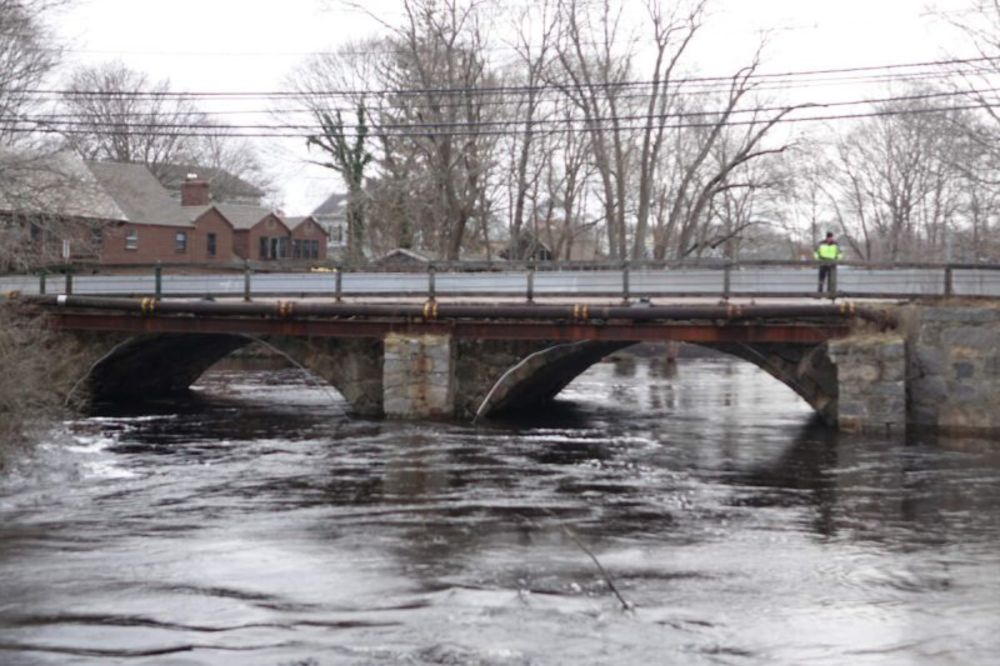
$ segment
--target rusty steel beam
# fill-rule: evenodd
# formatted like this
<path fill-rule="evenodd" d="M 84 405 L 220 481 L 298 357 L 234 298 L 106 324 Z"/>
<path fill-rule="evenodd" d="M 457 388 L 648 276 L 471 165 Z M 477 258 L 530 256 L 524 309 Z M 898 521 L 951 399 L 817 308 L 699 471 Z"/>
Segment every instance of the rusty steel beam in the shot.
<path fill-rule="evenodd" d="M 487 320 L 525 320 L 586 322 L 594 320 L 623 320 L 635 322 L 662 321 L 742 321 L 767 319 L 816 320 L 840 320 L 860 318 L 892 325 L 885 310 L 856 306 L 851 303 L 820 305 L 813 304 L 773 305 L 664 305 L 608 306 L 604 305 L 478 304 L 445 303 L 431 301 L 421 304 L 375 304 L 297 301 L 253 302 L 218 302 L 72 296 L 25 297 L 24 301 L 49 309 L 136 313 L 144 315 L 162 314 L 241 317 L 254 316 L 294 320 L 319 317 L 328 318 L 421 318 L 427 321 L 460 319 Z"/>
<path fill-rule="evenodd" d="M 265 336 L 381 338 L 390 333 L 451 335 L 460 338 L 574 341 L 581 340 L 617 341 L 762 342 L 813 344 L 846 335 L 850 329 L 846 324 L 816 325 L 785 323 L 747 323 L 731 324 L 678 322 L 668 323 L 636 323 L 619 321 L 558 323 L 531 321 L 428 321 L 418 318 L 396 319 L 286 319 L 212 316 L 190 317 L 158 315 L 140 316 L 125 314 L 88 314 L 67 312 L 52 314 L 51 319 L 53 327 L 66 330 L 117 332 L 136 334 L 149 333 L 259 335 Z"/>

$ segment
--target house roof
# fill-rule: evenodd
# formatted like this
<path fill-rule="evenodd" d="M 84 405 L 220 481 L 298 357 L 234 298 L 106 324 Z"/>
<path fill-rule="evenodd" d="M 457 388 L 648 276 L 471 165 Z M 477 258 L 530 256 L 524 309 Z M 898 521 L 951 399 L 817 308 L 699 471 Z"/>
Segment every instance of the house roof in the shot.
<path fill-rule="evenodd" d="M 63 152 L 44 155 L 16 155 L 8 151 L 0 153 L 0 178 L 0 209 L 17 210 L 94 219 L 176 227 L 191 227 L 198 217 L 214 206 L 238 230 L 249 230 L 271 214 L 282 220 L 274 211 L 255 205 L 216 203 L 205 206 L 183 207 L 143 164 L 84 161 L 73 153 Z"/>
<path fill-rule="evenodd" d="M 207 206 L 189 207 L 183 210 L 187 210 L 191 220 L 195 220 L 211 208 L 217 209 L 232 225 L 235 230 L 248 230 L 255 226 L 265 218 L 274 214 L 279 220 L 283 219 L 273 211 L 259 206 L 236 204 L 215 203 Z"/>
<path fill-rule="evenodd" d="M 167 226 L 190 226 L 191 222 L 168 192 L 144 165 L 107 162 L 85 162 L 86 166 L 93 175 L 102 188 L 125 214 L 126 220 L 134 223 Z"/>
<path fill-rule="evenodd" d="M 424 264 L 431 262 L 430 258 L 414 251 L 404 248 L 397 248 L 388 252 L 372 262 L 376 264 L 394 264 L 401 263 Z"/>
<path fill-rule="evenodd" d="M 322 233 L 327 234 L 327 230 L 316 220 L 314 216 L 308 215 L 309 216 L 289 217 L 284 219 L 286 225 L 289 229 L 294 231 L 297 228 L 308 221 L 312 221 Z"/>
<path fill-rule="evenodd" d="M 318 217 L 343 215 L 348 201 L 348 195 L 336 193 L 331 195 L 310 214 L 313 216 Z"/>
<path fill-rule="evenodd" d="M 266 193 L 258 187 L 247 181 L 223 169 L 195 165 L 173 164 L 164 164 L 157 167 L 159 182 L 171 192 L 179 193 L 189 174 L 196 174 L 200 180 L 207 181 L 210 185 L 210 190 L 215 198 L 221 201 L 237 199 L 244 200 L 248 199 L 260 200 Z"/>
<path fill-rule="evenodd" d="M 105 189 L 95 176 L 75 154 L 67 152 L 44 153 L 4 150 L 0 156 L 2 182 L 0 188 L 0 209 L 104 220 L 128 221 L 128 215 Z"/>

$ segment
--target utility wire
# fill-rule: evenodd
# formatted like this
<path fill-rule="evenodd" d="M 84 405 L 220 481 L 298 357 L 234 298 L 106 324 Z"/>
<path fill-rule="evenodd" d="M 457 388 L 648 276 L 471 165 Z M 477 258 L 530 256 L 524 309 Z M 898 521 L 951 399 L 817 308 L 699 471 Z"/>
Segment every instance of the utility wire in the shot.
<path fill-rule="evenodd" d="M 34 122 L 73 127 L 78 126 L 89 127 L 96 124 L 117 129 L 135 128 L 182 129 L 188 128 L 226 130 L 304 130 L 322 132 L 320 124 L 271 123 L 233 124 L 158 122 L 156 118 L 171 115 L 167 112 L 140 114 L 124 112 L 60 113 L 56 114 L 30 113 L 17 116 L 0 117 L 0 122 Z M 708 109 L 696 111 L 678 111 L 659 114 L 629 114 L 612 116 L 616 121 L 657 120 L 671 118 L 705 118 L 724 114 L 737 115 L 781 112 L 793 108 L 830 108 L 869 105 L 879 105 L 1000 93 L 1000 87 L 952 91 L 944 91 L 882 97 L 873 97 L 832 102 L 814 102 L 797 105 L 777 105 L 730 109 Z M 528 123 L 535 125 L 582 123 L 589 122 L 585 117 L 569 117 L 509 118 L 500 120 L 397 123 L 366 123 L 365 127 L 386 130 L 455 127 L 503 127 Z M 343 123 L 343 129 L 356 129 L 360 127 L 357 123 Z M 154 119 L 149 122 L 137 119 L 148 115 Z M 384 111 L 393 109 L 374 109 Z"/>
<path fill-rule="evenodd" d="M 735 78 L 751 81 L 764 81 L 837 74 L 852 74 L 881 71 L 893 71 L 917 68 L 975 64 L 994 66 L 1000 64 L 1000 58 L 982 56 L 974 58 L 960 58 L 912 63 L 778 72 L 749 72 L 744 76 L 739 75 L 684 77 L 670 81 L 658 80 L 628 80 L 616 82 L 606 82 L 500 86 L 470 86 L 363 89 L 300 91 L 200 91 L 194 92 L 80 90 L 64 89 L 26 89 L 8 91 L 14 93 L 67 97 L 114 97 L 166 99 L 176 98 L 191 99 L 234 99 L 247 98 L 258 99 L 325 96 L 338 97 L 367 95 L 372 96 L 414 96 L 435 94 L 488 95 L 502 95 L 549 91 L 604 89 L 626 89 L 668 84 L 682 86 L 691 84 L 732 82 Z"/>
<path fill-rule="evenodd" d="M 92 114 L 90 120 L 80 120 L 87 115 L 68 114 L 57 116 L 27 114 L 17 117 L 0 117 L 0 122 L 32 122 L 70 128 L 80 127 L 91 128 L 96 125 L 109 131 L 190 129 L 226 131 L 249 130 L 277 131 L 284 130 L 322 133 L 324 128 L 320 124 L 268 123 L 239 124 L 183 123 L 134 120 L 126 115 L 118 115 L 122 120 L 105 120 L 105 114 Z M 657 114 L 626 114 L 603 118 L 597 125 L 611 121 L 654 121 L 689 118 L 702 119 L 725 114 L 736 115 L 786 112 L 790 110 L 810 108 L 829 108 L 902 103 L 1000 92 L 1000 88 L 989 88 L 970 91 L 954 91 L 873 98 L 855 100 L 797 105 L 765 106 L 731 110 L 713 109 L 686 112 L 682 111 Z M 577 123 L 595 124 L 593 120 L 578 116 L 570 117 L 510 118 L 498 120 L 397 123 L 366 123 L 365 128 L 374 131 L 382 131 L 488 127 L 492 128 L 515 127 L 529 123 L 533 126 L 566 125 Z M 358 124 L 344 123 L 342 127 L 345 131 L 360 129 Z"/>
<path fill-rule="evenodd" d="M 316 109 L 331 113 L 355 113 L 357 107 L 330 105 L 319 96 L 305 100 L 298 108 L 260 108 L 195 111 L 198 115 L 208 117 L 222 117 L 246 115 L 267 115 L 312 114 Z M 413 110 L 429 110 L 433 107 L 446 108 L 465 108 L 469 101 L 435 101 L 432 105 L 413 101 L 394 103 L 377 97 L 367 103 L 370 111 Z M 147 116 L 156 117 L 164 115 L 164 111 L 145 111 L 93 113 L 82 110 L 73 112 L 54 112 L 34 113 L 35 117 L 56 119 L 95 116 L 105 117 L 116 115 L 131 118 Z M 482 107 L 507 107 L 526 104 L 525 97 L 509 96 L 499 96 L 494 98 L 481 98 L 475 103 Z M 682 89 L 669 91 L 668 96 L 692 97 L 730 93 L 730 88 L 717 88 L 704 90 Z M 911 79 L 869 79 L 865 83 L 891 83 L 904 81 L 910 83 L 920 79 L 938 79 L 946 77 L 936 72 L 925 72 Z M 614 96 L 616 100 L 634 100 L 649 101 L 651 93 L 628 93 Z M 814 84 L 826 87 L 833 85 L 856 84 L 857 80 L 852 78 Z M 787 91 L 795 88 L 773 87 L 766 85 L 753 88 L 755 93 L 777 90 Z M 536 99 L 537 104 L 560 102 L 564 99 Z M 37 105 L 48 100 L 34 100 Z M 817 105 L 824 106 L 828 104 L 816 102 Z M 983 74 L 995 72 L 983 70 Z"/>
<path fill-rule="evenodd" d="M 608 118 L 601 122 L 582 127 L 557 127 L 538 130 L 520 126 L 531 124 L 522 121 L 511 129 L 497 130 L 440 130 L 441 124 L 405 127 L 408 131 L 383 131 L 374 126 L 366 135 L 373 138 L 424 138 L 450 136 L 518 136 L 619 131 L 639 131 L 647 128 L 646 124 L 616 124 L 618 119 Z M 869 118 L 950 113 L 987 108 L 983 103 L 942 107 L 921 107 L 905 109 L 886 109 L 855 113 L 835 114 L 728 121 L 696 122 L 665 124 L 663 129 L 690 129 L 722 127 L 757 127 L 770 123 L 776 125 L 865 119 Z M 192 126 L 178 129 L 192 129 L 197 131 L 149 131 L 140 125 L 123 129 L 132 129 L 134 134 L 151 137 L 281 138 L 306 139 L 316 133 L 290 132 L 276 126 L 274 132 L 223 132 L 216 126 Z M 90 129 L 65 128 L 43 125 L 24 127 L 15 124 L 2 129 L 6 132 L 29 134 L 33 133 L 90 136 L 121 136 L 125 132 L 112 126 Z M 359 137 L 357 132 L 344 132 L 346 139 Z"/>

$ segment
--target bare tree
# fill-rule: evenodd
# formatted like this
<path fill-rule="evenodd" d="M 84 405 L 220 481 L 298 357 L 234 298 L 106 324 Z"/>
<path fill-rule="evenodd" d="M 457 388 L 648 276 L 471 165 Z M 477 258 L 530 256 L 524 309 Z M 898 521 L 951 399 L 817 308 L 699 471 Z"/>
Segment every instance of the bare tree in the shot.
<path fill-rule="evenodd" d="M 484 59 L 485 40 L 480 23 L 480 3 L 457 0 L 403 0 L 403 19 L 398 25 L 373 15 L 390 34 L 361 46 L 361 57 L 342 51 L 329 58 L 312 60 L 291 83 L 296 89 L 306 91 L 305 102 L 315 118 L 327 114 L 335 133 L 347 140 L 357 137 L 361 122 L 337 126 L 336 113 L 345 102 L 356 110 L 360 97 L 346 91 L 380 90 L 366 110 L 372 144 L 365 148 L 372 156 L 372 174 L 364 176 L 370 243 L 378 236 L 379 244 L 395 237 L 401 246 L 412 246 L 453 260 L 488 236 L 492 203 L 490 179 L 497 137 L 483 128 L 491 110 L 491 95 L 483 90 L 497 84 Z M 345 91 L 333 96 L 330 91 Z"/>
<path fill-rule="evenodd" d="M 94 66 L 83 66 L 71 74 L 63 100 L 64 109 L 77 120 L 67 137 L 68 144 L 85 159 L 145 164 L 156 176 L 162 175 L 161 165 L 183 163 L 197 152 L 192 129 L 205 124 L 205 118 L 186 97 L 172 93 L 168 80 L 152 81 L 144 73 L 133 70 L 120 61 Z"/>
<path fill-rule="evenodd" d="M 58 209 L 63 202 L 53 192 L 64 190 L 63 183 L 69 176 L 60 169 L 55 154 L 59 146 L 47 136 L 37 132 L 32 116 L 38 105 L 35 91 L 58 62 L 59 50 L 44 22 L 45 16 L 64 2 L 54 0 L 0 0 L 0 270 L 22 270 L 46 263 L 52 259 L 43 243 L 44 239 L 61 235 L 64 220 Z"/>
<path fill-rule="evenodd" d="M 32 132 L 25 116 L 34 106 L 35 92 L 44 78 L 57 63 L 59 52 L 43 21 L 51 10 L 60 3 L 47 0 L 0 0 L 0 271 L 31 268 L 47 260 L 34 242 L 32 230 L 39 235 L 56 232 L 60 222 L 47 191 L 60 183 L 63 176 L 49 164 L 55 149 Z M 38 413 L 56 405 L 55 393 L 45 379 L 47 370 L 60 359 L 44 346 L 47 338 L 46 328 L 27 318 L 11 303 L 1 303 L 0 308 L 0 365 L 4 370 L 0 377 L 0 470 L 4 467 L 7 450 L 24 436 L 26 427 L 37 422 Z"/>
<path fill-rule="evenodd" d="M 513 46 L 516 57 L 513 65 L 514 73 L 509 79 L 513 86 L 522 87 L 525 93 L 516 96 L 509 109 L 511 118 L 524 130 L 513 134 L 509 141 L 510 156 L 509 211 L 510 259 L 521 259 L 520 250 L 527 245 L 522 241 L 527 219 L 538 220 L 538 210 L 528 210 L 529 204 L 537 203 L 537 190 L 544 171 L 541 161 L 558 149 L 553 144 L 553 135 L 540 130 L 542 120 L 549 115 L 541 87 L 545 81 L 556 23 L 556 18 L 551 1 L 544 0 L 539 5 L 522 10 L 516 18 L 516 39 Z M 537 229 L 532 229 L 532 239 L 537 240 Z"/>
<path fill-rule="evenodd" d="M 316 147 L 327 154 L 327 160 L 317 163 L 338 173 L 348 190 L 347 220 L 348 238 L 348 258 L 356 262 L 361 260 L 366 237 L 365 230 L 364 202 L 365 170 L 373 158 L 365 146 L 368 136 L 366 120 L 367 111 L 363 99 L 358 102 L 356 114 L 357 123 L 352 137 L 347 130 L 340 111 L 334 111 L 335 116 L 324 110 L 317 110 L 315 114 L 322 131 L 308 138 L 307 145 Z"/>
<path fill-rule="evenodd" d="M 379 114 L 382 125 L 417 125 L 428 129 L 403 135 L 383 133 L 384 154 L 413 154 L 417 158 L 408 162 L 420 169 L 407 175 L 415 201 L 418 226 L 423 226 L 431 237 L 424 237 L 424 245 L 435 249 L 444 258 L 457 259 L 466 243 L 470 223 L 490 215 L 484 208 L 497 137 L 481 129 L 490 116 L 490 96 L 482 91 L 497 82 L 488 69 L 484 57 L 486 43 L 479 16 L 480 3 L 459 0 L 403 0 L 404 22 L 401 26 L 389 26 L 394 31 L 390 40 L 395 47 L 391 67 L 381 74 L 388 88 L 398 91 Z M 431 223 L 419 225 L 420 218 Z"/>
<path fill-rule="evenodd" d="M 540 170 L 544 177 L 537 197 L 542 196 L 545 204 L 534 216 L 544 230 L 543 237 L 551 248 L 555 258 L 567 260 L 574 257 L 574 247 L 586 251 L 588 260 L 596 258 L 599 226 L 603 219 L 601 215 L 589 216 L 587 206 L 587 190 L 595 174 L 589 137 L 584 133 L 566 133 L 552 135 L 549 139 L 554 145 L 550 150 L 543 144 L 543 153 L 546 163 Z M 578 247 L 584 244 L 591 246 L 586 250 Z"/>
<path fill-rule="evenodd" d="M 645 258 L 647 233 L 660 153 L 664 143 L 668 111 L 677 105 L 673 102 L 672 79 L 679 62 L 700 27 L 705 1 L 697 2 L 685 16 L 678 16 L 678 8 L 671 14 L 666 14 L 659 0 L 647 0 L 646 6 L 653 30 L 653 42 L 655 46 L 655 57 L 652 72 L 652 83 L 647 103 L 646 114 L 641 135 L 642 146 L 638 164 L 639 174 L 637 216 L 632 257 L 638 259 Z"/>
<path fill-rule="evenodd" d="M 624 92 L 631 77 L 635 37 L 623 36 L 622 17 L 623 9 L 614 10 L 610 0 L 603 0 L 595 11 L 590 3 L 579 0 L 561 0 L 559 4 L 560 16 L 559 35 L 556 50 L 561 69 L 551 81 L 580 112 L 591 141 L 595 166 L 601 181 L 601 192 L 609 255 L 612 259 L 627 257 L 626 203 L 630 170 L 628 166 L 631 136 L 622 118 L 626 115 Z"/>
<path fill-rule="evenodd" d="M 319 149 L 324 155 L 324 159 L 312 161 L 340 175 L 340 183 L 348 192 L 348 254 L 355 260 L 360 260 L 368 249 L 379 253 L 386 247 L 411 247 L 412 240 L 399 223 L 403 215 L 387 201 L 395 190 L 382 183 L 377 186 L 369 167 L 376 159 L 375 150 L 379 144 L 371 134 L 369 126 L 378 120 L 378 109 L 369 108 L 367 89 L 380 86 L 379 73 L 384 70 L 393 46 L 382 38 L 371 38 L 347 43 L 334 52 L 318 54 L 310 58 L 289 76 L 287 85 L 296 93 L 294 97 L 308 117 L 316 124 L 317 132 L 307 137 L 307 145 Z M 344 120 L 344 113 L 355 119 L 352 123 Z M 378 95 L 371 96 L 379 106 Z"/>
<path fill-rule="evenodd" d="M 23 139 L 30 128 L 23 117 L 24 111 L 34 105 L 34 91 L 43 79 L 55 66 L 60 55 L 58 48 L 48 35 L 48 31 L 41 19 L 51 8 L 64 3 L 54 0 L 0 0 L 0 144 L 9 144 Z"/>
<path fill-rule="evenodd" d="M 825 189 L 836 217 L 856 253 L 865 260 L 941 260 L 946 258 L 949 233 L 959 225 L 965 186 L 960 170 L 956 168 L 955 151 L 963 136 L 954 130 L 966 122 L 957 111 L 940 110 L 918 95 L 896 101 L 877 106 L 875 116 L 866 120 L 836 142 L 833 174 Z"/>
<path fill-rule="evenodd" d="M 213 182 L 211 191 L 213 199 L 220 201 L 227 201 L 241 198 L 249 188 L 237 181 L 243 181 L 264 194 L 265 199 L 278 200 L 277 187 L 273 175 L 264 164 L 256 146 L 245 138 L 239 137 L 233 129 L 226 125 L 207 119 L 204 124 L 203 135 L 198 137 L 193 147 L 193 152 L 188 158 L 192 164 L 178 166 L 189 166 L 198 169 L 205 169 L 224 176 Z M 231 176 L 238 180 L 234 180 L 225 176 Z"/>
<path fill-rule="evenodd" d="M 72 120 L 52 123 L 52 128 L 64 132 L 68 146 L 85 159 L 143 164 L 162 182 L 176 181 L 178 167 L 198 167 L 216 170 L 246 181 L 266 192 L 273 186 L 252 144 L 235 136 L 232 130 L 202 113 L 188 96 L 172 91 L 168 80 L 153 81 L 145 74 L 116 61 L 94 66 L 83 66 L 73 72 L 62 98 L 63 111 Z M 227 182 L 220 182 L 212 194 L 225 201 L 232 193 L 226 190 Z"/>

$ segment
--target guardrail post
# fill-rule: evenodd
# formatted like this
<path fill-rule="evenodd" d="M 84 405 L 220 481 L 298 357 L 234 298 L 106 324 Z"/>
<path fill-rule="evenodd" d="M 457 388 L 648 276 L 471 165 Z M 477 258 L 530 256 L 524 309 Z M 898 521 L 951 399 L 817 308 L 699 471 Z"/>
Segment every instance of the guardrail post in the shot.
<path fill-rule="evenodd" d="M 247 265 L 244 271 L 244 288 L 243 292 L 244 301 L 247 302 L 251 301 L 251 268 Z"/>
<path fill-rule="evenodd" d="M 723 299 L 727 301 L 731 298 L 731 278 L 732 264 L 727 262 L 724 268 L 723 283 Z"/>
<path fill-rule="evenodd" d="M 39 295 L 46 295 L 46 281 L 47 279 L 46 274 L 44 271 L 39 274 Z"/>
<path fill-rule="evenodd" d="M 834 301 L 837 297 L 838 292 L 837 279 L 837 264 L 831 264 L 828 279 L 828 286 L 829 298 Z"/>
<path fill-rule="evenodd" d="M 159 262 L 158 262 L 154 269 L 155 283 L 155 299 L 160 300 L 162 296 L 162 267 Z"/>
<path fill-rule="evenodd" d="M 528 299 L 529 303 L 535 303 L 535 262 L 528 263 L 528 280 L 527 291 L 525 295 Z"/>
<path fill-rule="evenodd" d="M 335 299 L 338 303 L 342 301 L 342 268 L 339 264 L 334 267 L 335 277 Z"/>
<path fill-rule="evenodd" d="M 947 297 L 954 296 L 953 267 L 949 265 L 945 267 L 944 286 L 944 295 Z"/>
<path fill-rule="evenodd" d="M 630 303 L 630 266 L 627 260 L 623 262 L 622 269 L 622 296 L 623 294 L 622 302 L 626 305 Z"/>
<path fill-rule="evenodd" d="M 436 297 L 436 269 L 433 262 L 428 262 L 428 300 L 434 301 Z"/>
<path fill-rule="evenodd" d="M 72 273 L 71 269 L 67 268 L 65 275 L 65 287 L 64 291 L 65 295 L 72 295 L 73 291 L 73 280 Z"/>

